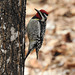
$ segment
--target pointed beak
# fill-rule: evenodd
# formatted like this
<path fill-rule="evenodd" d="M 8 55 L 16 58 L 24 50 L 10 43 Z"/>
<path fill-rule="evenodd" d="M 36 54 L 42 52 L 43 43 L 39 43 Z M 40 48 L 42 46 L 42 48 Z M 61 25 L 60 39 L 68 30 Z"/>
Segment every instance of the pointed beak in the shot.
<path fill-rule="evenodd" d="M 35 9 L 37 12 L 38 14 L 39 12 L 39 10 Z"/>

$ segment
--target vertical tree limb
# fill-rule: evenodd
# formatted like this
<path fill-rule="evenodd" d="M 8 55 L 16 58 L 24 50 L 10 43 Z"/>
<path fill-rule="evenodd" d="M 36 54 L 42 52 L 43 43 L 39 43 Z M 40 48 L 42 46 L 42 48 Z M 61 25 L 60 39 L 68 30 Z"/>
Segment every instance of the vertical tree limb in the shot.
<path fill-rule="evenodd" d="M 24 75 L 24 66 L 25 50 L 25 18 L 26 4 L 26 0 L 14 0 L 16 1 L 12 0 L 1 0 L 0 3 L 0 75 Z M 21 1 L 21 6 L 20 4 Z"/>

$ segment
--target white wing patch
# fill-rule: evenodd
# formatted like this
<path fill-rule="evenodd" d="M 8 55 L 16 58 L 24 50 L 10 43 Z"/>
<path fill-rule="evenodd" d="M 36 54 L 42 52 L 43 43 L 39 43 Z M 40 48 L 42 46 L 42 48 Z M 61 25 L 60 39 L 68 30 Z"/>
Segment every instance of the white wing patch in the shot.
<path fill-rule="evenodd" d="M 41 33 L 40 28 L 40 23 L 38 21 L 38 27 L 39 33 L 38 34 L 40 38 L 40 31 Z"/>

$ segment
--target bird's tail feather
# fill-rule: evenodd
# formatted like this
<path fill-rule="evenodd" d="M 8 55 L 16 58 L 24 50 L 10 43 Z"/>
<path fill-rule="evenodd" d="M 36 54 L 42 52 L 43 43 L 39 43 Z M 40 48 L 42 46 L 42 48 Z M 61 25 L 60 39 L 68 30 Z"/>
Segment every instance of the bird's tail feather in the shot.
<path fill-rule="evenodd" d="M 27 54 L 26 54 L 25 59 L 26 61 L 26 59 L 32 50 L 33 49 L 29 49 Z M 36 57 L 38 60 L 38 49 L 36 49 Z M 34 45 L 34 47 L 33 50 L 35 47 Z"/>
<path fill-rule="evenodd" d="M 29 49 L 25 57 L 25 61 L 26 59 L 30 53 L 35 47 L 35 46 L 31 49 Z"/>
<path fill-rule="evenodd" d="M 28 50 L 28 52 L 25 57 L 25 61 L 26 59 L 30 53 L 31 51 L 32 50 Z"/>
<path fill-rule="evenodd" d="M 36 57 L 38 60 L 38 50 L 36 48 Z"/>

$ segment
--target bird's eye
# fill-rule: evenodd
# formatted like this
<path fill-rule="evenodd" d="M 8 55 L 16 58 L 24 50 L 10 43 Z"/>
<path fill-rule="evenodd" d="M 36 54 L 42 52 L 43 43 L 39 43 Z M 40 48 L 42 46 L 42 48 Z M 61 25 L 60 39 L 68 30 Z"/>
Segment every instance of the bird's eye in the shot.
<path fill-rule="evenodd" d="M 49 15 L 47 14 L 46 14 L 47 16 Z"/>

